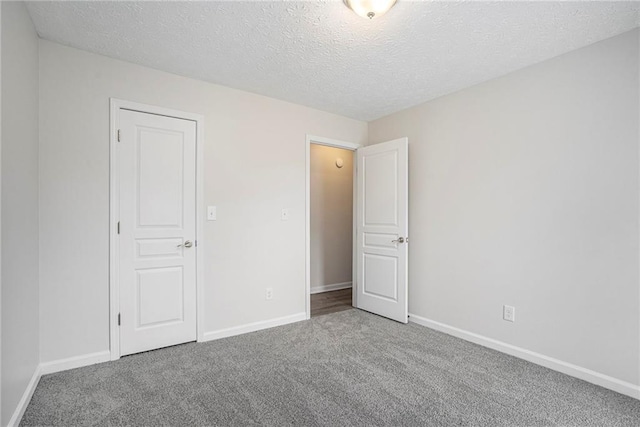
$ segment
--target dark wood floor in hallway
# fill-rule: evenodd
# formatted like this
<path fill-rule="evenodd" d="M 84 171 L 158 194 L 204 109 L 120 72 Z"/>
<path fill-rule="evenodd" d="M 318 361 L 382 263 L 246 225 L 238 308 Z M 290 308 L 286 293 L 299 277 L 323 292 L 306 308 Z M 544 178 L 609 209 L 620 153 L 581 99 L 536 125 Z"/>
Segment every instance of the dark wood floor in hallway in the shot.
<path fill-rule="evenodd" d="M 352 288 L 322 293 L 311 295 L 311 317 L 323 315 L 343 311 L 352 308 Z"/>

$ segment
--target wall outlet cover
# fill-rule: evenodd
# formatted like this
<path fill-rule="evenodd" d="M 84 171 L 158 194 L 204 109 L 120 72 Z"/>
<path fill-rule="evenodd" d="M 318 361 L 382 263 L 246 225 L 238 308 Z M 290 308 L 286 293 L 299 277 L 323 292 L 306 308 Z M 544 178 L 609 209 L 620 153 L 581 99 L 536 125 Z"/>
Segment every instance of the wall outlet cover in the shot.
<path fill-rule="evenodd" d="M 504 305 L 503 308 L 503 319 L 507 321 L 514 322 L 515 322 L 515 307 L 506 305 Z"/>

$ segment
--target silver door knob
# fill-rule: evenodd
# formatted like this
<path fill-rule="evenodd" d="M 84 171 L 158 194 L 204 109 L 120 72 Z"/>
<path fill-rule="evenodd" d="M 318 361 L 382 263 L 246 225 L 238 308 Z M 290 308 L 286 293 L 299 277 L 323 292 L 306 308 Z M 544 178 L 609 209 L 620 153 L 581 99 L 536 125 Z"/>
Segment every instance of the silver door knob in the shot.
<path fill-rule="evenodd" d="M 191 241 L 188 240 L 183 243 L 184 244 L 177 245 L 178 248 L 183 247 L 187 248 L 191 248 L 193 245 Z"/>
<path fill-rule="evenodd" d="M 392 243 L 404 243 L 405 241 L 406 240 L 402 237 L 400 237 L 396 240 L 393 240 Z"/>

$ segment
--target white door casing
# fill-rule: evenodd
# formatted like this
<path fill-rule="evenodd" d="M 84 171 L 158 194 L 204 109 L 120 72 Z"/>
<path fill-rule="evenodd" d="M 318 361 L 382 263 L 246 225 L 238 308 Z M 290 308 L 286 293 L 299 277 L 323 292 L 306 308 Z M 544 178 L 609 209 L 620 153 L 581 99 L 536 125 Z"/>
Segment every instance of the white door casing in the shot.
<path fill-rule="evenodd" d="M 119 260 L 120 356 L 196 340 L 196 125 L 194 121 L 135 111 L 119 109 L 119 140 L 117 145 L 119 226 L 118 245 Z"/>
<path fill-rule="evenodd" d="M 408 322 L 408 138 L 403 138 L 357 149 L 356 244 L 357 292 L 357 307 L 370 312 L 404 323 Z"/>

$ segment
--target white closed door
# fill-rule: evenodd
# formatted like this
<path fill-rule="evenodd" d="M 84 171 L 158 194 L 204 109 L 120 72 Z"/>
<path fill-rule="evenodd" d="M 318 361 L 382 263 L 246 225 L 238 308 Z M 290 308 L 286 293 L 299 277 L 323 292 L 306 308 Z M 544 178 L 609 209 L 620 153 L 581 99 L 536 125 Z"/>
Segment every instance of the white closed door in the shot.
<path fill-rule="evenodd" d="M 119 109 L 118 173 L 119 209 L 119 270 L 120 308 L 120 353 L 125 355 L 196 340 L 196 123 L 192 121 L 140 112 Z"/>
<path fill-rule="evenodd" d="M 403 323 L 408 322 L 408 151 L 408 138 L 404 138 L 357 149 L 356 261 L 357 266 L 356 307 Z"/>

